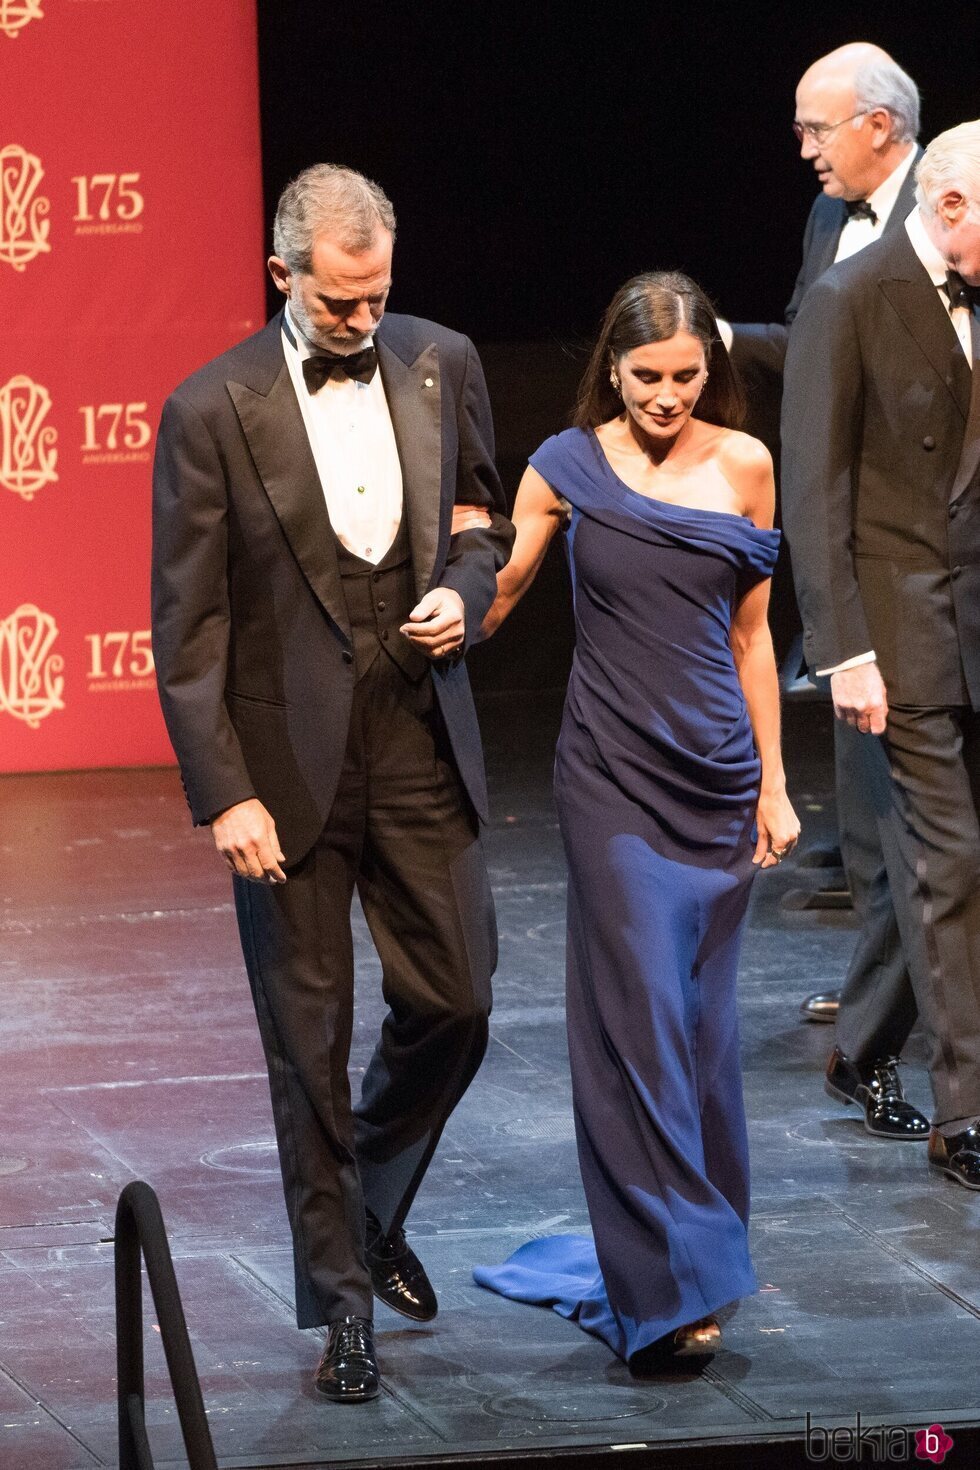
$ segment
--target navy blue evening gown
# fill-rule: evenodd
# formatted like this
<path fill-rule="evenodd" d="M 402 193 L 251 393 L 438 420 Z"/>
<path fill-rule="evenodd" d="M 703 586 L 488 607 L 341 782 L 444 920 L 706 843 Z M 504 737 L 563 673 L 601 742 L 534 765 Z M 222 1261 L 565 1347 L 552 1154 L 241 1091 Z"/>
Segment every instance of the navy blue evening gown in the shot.
<path fill-rule="evenodd" d="M 627 1359 L 659 1338 L 757 1289 L 747 1245 L 748 1157 L 738 1049 L 735 982 L 741 934 L 749 896 L 760 767 L 729 641 L 736 600 L 754 583 L 772 573 L 780 536 L 737 515 L 674 505 L 636 493 L 616 476 L 593 433 L 574 428 L 546 441 L 529 462 L 572 508 L 567 540 L 575 600 L 576 649 L 557 751 L 555 791 L 568 868 L 567 1020 L 578 1155 L 594 1239 L 568 1235 L 529 1241 L 500 1266 L 475 1269 L 477 1283 L 520 1301 L 551 1305 Z"/>

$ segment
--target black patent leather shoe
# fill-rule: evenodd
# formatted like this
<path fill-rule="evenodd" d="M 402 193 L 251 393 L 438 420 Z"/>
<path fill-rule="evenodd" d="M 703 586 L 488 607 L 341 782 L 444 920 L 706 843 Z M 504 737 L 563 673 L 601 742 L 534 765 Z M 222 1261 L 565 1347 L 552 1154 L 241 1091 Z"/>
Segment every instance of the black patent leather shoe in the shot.
<path fill-rule="evenodd" d="M 928 1163 L 967 1189 L 980 1190 L 980 1120 L 976 1120 L 972 1125 L 955 1135 L 945 1136 L 936 1127 L 930 1133 L 928 1148 Z"/>
<path fill-rule="evenodd" d="M 828 1062 L 824 1087 L 828 1094 L 846 1105 L 856 1103 L 863 1108 L 865 1129 L 872 1135 L 898 1141 L 923 1141 L 929 1136 L 930 1126 L 927 1119 L 906 1100 L 897 1069 L 899 1059 L 892 1057 L 858 1064 L 851 1061 L 835 1048 Z"/>
<path fill-rule="evenodd" d="M 809 995 L 800 1006 L 800 1014 L 801 1018 L 808 1021 L 824 1023 L 836 1023 L 839 1008 L 840 990 L 828 992 L 820 992 Z"/>
<path fill-rule="evenodd" d="M 377 1397 L 380 1387 L 380 1376 L 374 1349 L 372 1324 L 363 1318 L 348 1316 L 329 1325 L 328 1340 L 314 1376 L 315 1387 L 318 1391 L 335 1402 L 352 1403 L 366 1401 Z"/>
<path fill-rule="evenodd" d="M 366 1212 L 366 1262 L 375 1295 L 388 1306 L 415 1321 L 426 1322 L 434 1319 L 438 1310 L 436 1295 L 421 1263 L 407 1243 L 403 1229 L 386 1236 L 374 1216 Z"/>

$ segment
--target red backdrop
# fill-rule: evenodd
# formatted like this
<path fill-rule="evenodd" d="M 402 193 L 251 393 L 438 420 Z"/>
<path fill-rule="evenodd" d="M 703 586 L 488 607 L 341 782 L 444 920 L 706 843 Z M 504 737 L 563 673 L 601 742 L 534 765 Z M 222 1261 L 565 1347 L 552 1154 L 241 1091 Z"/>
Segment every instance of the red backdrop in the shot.
<path fill-rule="evenodd" d="M 0 0 L 0 771 L 20 771 L 166 762 L 173 759 L 157 705 L 149 644 L 150 470 L 162 400 L 181 378 L 264 321 L 255 0 Z"/>

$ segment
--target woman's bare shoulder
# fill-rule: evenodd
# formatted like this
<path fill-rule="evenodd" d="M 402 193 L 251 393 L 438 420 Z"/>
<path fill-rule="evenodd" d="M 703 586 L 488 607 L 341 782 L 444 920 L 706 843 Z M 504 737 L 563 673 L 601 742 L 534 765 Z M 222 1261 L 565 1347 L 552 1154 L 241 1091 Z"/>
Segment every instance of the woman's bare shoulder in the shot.
<path fill-rule="evenodd" d="M 756 482 L 773 475 L 773 461 L 769 450 L 760 440 L 742 431 L 731 429 L 720 429 L 716 451 L 720 467 L 727 477 L 734 482 L 735 478 L 748 482 Z"/>

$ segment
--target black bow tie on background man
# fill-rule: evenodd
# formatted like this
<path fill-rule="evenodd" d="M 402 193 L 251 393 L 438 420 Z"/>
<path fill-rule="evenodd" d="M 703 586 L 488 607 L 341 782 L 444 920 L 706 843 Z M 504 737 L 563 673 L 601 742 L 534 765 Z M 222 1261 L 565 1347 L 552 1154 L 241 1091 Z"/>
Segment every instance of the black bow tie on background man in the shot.
<path fill-rule="evenodd" d="M 859 219 L 868 219 L 873 227 L 878 221 L 878 216 L 867 200 L 845 201 L 848 220 Z"/>
<path fill-rule="evenodd" d="M 949 297 L 951 310 L 961 306 L 973 311 L 980 302 L 980 288 L 968 284 L 956 270 L 947 270 L 945 288 Z"/>
<path fill-rule="evenodd" d="M 309 392 L 314 395 L 331 376 L 346 377 L 369 383 L 377 370 L 377 353 L 373 344 L 357 352 L 349 355 L 328 353 L 318 353 L 303 360 L 302 367 L 304 379 Z"/>

